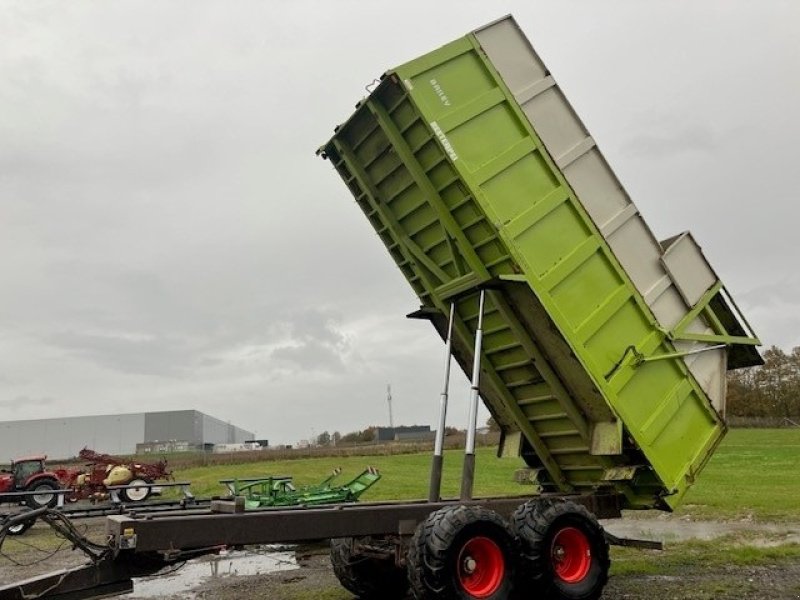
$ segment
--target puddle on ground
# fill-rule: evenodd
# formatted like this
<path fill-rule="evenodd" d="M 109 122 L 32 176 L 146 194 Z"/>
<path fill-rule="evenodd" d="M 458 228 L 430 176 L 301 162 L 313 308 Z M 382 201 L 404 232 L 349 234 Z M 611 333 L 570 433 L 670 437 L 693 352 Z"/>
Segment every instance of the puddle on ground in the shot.
<path fill-rule="evenodd" d="M 266 548 L 262 550 L 233 551 L 189 561 L 182 567 L 173 571 L 165 570 L 162 574 L 143 578 L 134 578 L 134 593 L 123 597 L 132 599 L 148 599 L 159 598 L 169 595 L 179 595 L 187 600 L 195 598 L 193 590 L 209 579 L 266 574 L 280 571 L 298 569 L 294 551 L 277 550 Z"/>
<path fill-rule="evenodd" d="M 613 534 L 619 537 L 669 542 L 679 542 L 691 540 L 698 540 L 707 541 L 731 534 L 742 533 L 760 533 L 785 537 L 784 543 L 790 543 L 800 538 L 800 526 L 795 524 L 791 525 L 745 522 L 696 521 L 677 518 L 656 518 L 626 518 L 601 521 L 603 527 Z"/>

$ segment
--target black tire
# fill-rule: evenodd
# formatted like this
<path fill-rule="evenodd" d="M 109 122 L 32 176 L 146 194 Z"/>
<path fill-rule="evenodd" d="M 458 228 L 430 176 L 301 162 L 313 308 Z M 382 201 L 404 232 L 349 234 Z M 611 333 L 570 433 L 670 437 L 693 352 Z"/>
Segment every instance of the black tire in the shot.
<path fill-rule="evenodd" d="M 7 535 L 15 536 L 22 535 L 36 523 L 36 517 L 17 523 L 14 525 L 6 528 Z M 16 515 L 9 515 L 9 518 L 18 516 Z M 7 526 L 4 522 L 2 526 Z"/>
<path fill-rule="evenodd" d="M 546 600 L 595 600 L 599 599 L 608 580 L 608 573 L 610 565 L 609 546 L 602 527 L 594 516 L 584 507 L 571 501 L 532 500 L 520 506 L 512 516 L 511 524 L 521 543 L 524 565 L 522 572 L 524 577 L 518 585 L 526 590 L 526 597 Z"/>
<path fill-rule="evenodd" d="M 144 502 L 150 495 L 152 491 L 150 487 L 142 487 L 138 488 L 134 487 L 128 487 L 130 488 L 121 490 L 121 497 L 126 501 L 132 503 Z M 129 482 L 127 486 L 133 486 L 151 483 L 141 478 L 137 478 Z"/>
<path fill-rule="evenodd" d="M 434 512 L 418 526 L 409 548 L 407 558 L 408 576 L 414 596 L 419 600 L 443 599 L 448 600 L 498 600 L 508 598 L 512 593 L 515 581 L 518 545 L 508 524 L 497 513 L 481 507 L 454 506 L 443 508 Z"/>
<path fill-rule="evenodd" d="M 26 491 L 31 492 L 37 492 L 37 495 L 29 495 L 25 497 L 25 503 L 32 509 L 36 509 L 44 507 L 53 508 L 58 502 L 58 495 L 53 493 L 48 493 L 59 489 L 59 485 L 55 480 L 47 479 L 43 479 L 33 482 L 27 486 Z"/>
<path fill-rule="evenodd" d="M 367 538 L 336 538 L 330 540 L 330 558 L 334 572 L 343 587 L 361 599 L 378 599 L 397 600 L 406 596 L 409 585 L 405 570 L 395 564 L 393 548 L 386 544 L 386 558 L 381 557 L 377 552 L 376 556 L 363 554 L 354 549 L 354 544 L 381 545 L 381 541 Z"/>

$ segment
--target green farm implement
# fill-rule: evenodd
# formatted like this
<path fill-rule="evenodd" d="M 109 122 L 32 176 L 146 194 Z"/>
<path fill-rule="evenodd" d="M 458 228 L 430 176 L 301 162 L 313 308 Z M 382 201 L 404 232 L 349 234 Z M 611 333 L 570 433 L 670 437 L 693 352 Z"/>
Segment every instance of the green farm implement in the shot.
<path fill-rule="evenodd" d="M 334 481 L 342 471 L 337 468 L 331 475 L 317 485 L 299 487 L 295 487 L 291 477 L 268 477 L 256 480 L 234 480 L 231 484 L 233 495 L 244 497 L 246 508 L 308 506 L 354 502 L 382 477 L 376 468 L 368 467 L 349 482 L 342 485 L 334 485 Z"/>

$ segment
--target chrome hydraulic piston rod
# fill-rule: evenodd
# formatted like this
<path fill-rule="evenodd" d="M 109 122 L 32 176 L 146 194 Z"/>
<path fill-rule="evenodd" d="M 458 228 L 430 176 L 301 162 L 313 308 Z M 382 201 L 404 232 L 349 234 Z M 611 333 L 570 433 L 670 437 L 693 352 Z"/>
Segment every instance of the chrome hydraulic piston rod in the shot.
<path fill-rule="evenodd" d="M 467 429 L 465 454 L 461 484 L 461 499 L 469 501 L 472 497 L 475 467 L 475 443 L 477 424 L 477 416 L 479 397 L 480 367 L 482 350 L 483 324 L 485 297 L 486 291 L 481 289 L 479 298 L 478 321 L 475 337 L 474 354 L 469 414 Z"/>
<path fill-rule="evenodd" d="M 440 500 L 440 496 L 443 461 L 443 451 L 449 390 L 450 373 L 452 353 L 452 335 L 455 311 L 455 301 L 450 306 L 449 320 L 448 324 L 445 355 L 444 381 L 442 392 L 440 396 L 440 407 L 438 427 L 436 433 L 429 491 L 429 501 L 435 502 Z"/>

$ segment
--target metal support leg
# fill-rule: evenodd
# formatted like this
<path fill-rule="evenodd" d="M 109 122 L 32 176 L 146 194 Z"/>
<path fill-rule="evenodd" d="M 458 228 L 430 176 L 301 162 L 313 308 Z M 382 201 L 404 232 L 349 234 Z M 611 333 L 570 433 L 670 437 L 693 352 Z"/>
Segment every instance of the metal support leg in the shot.
<path fill-rule="evenodd" d="M 475 441 L 477 425 L 477 416 L 479 397 L 480 365 L 481 361 L 483 328 L 483 320 L 485 300 L 485 290 L 480 290 L 478 322 L 476 331 L 474 353 L 469 417 L 467 427 L 466 446 L 461 485 L 461 500 L 472 500 L 475 466 Z"/>
<path fill-rule="evenodd" d="M 446 346 L 445 368 L 443 390 L 440 397 L 440 405 L 439 422 L 436 434 L 429 491 L 429 501 L 434 502 L 439 500 L 440 496 L 443 462 L 443 445 L 444 441 L 448 400 L 452 347 L 452 335 L 455 311 L 455 301 L 450 306 L 449 320 L 447 333 Z"/>

